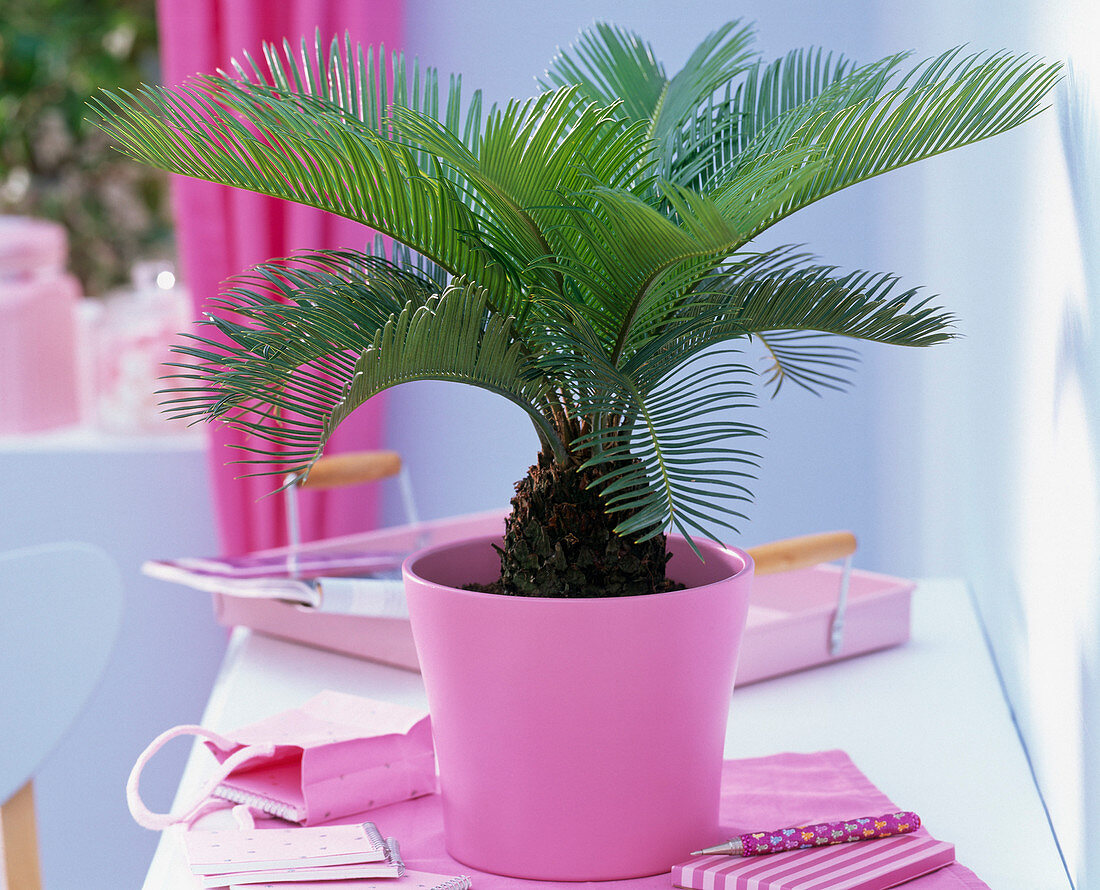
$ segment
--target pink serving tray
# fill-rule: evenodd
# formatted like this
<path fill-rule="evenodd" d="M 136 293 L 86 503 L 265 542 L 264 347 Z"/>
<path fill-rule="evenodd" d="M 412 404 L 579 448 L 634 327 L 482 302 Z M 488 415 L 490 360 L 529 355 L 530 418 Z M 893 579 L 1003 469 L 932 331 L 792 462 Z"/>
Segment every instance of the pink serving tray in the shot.
<path fill-rule="evenodd" d="M 915 585 L 911 581 L 859 570 L 851 570 L 842 647 L 836 656 L 829 653 L 829 636 L 840 590 L 842 572 L 839 566 L 819 565 L 811 568 L 757 577 L 753 583 L 747 627 L 742 644 L 737 677 L 738 686 L 904 643 L 909 637 L 911 595 Z M 246 626 L 260 632 L 412 670 L 419 670 L 408 620 L 337 615 L 278 601 L 214 595 L 216 619 L 225 626 Z M 502 531 L 505 512 L 500 510 L 391 528 L 304 545 L 301 549 L 312 551 L 376 548 L 382 551 L 408 550 L 474 535 Z"/>

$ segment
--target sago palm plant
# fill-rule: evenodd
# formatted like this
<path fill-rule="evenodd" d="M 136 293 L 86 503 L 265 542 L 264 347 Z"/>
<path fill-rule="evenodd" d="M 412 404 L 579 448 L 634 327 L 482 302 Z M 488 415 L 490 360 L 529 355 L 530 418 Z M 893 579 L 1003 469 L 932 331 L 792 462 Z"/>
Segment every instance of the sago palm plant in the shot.
<path fill-rule="evenodd" d="M 716 535 L 740 519 L 754 465 L 750 439 L 760 431 L 738 413 L 752 401 L 752 370 L 741 351 L 751 343 L 768 357 L 764 382 L 776 391 L 787 381 L 815 390 L 840 387 L 853 354 L 830 334 L 915 347 L 950 338 L 950 316 L 886 273 L 840 272 L 795 247 L 755 248 L 759 233 L 811 203 L 881 173 L 1011 129 L 1037 114 L 1060 66 L 1003 52 L 967 54 L 957 49 L 913 65 L 903 53 L 863 66 L 819 50 L 796 51 L 767 64 L 752 50 L 752 28 L 731 22 L 706 38 L 671 78 L 643 40 L 611 25 L 597 24 L 551 62 L 536 97 L 483 110 L 480 92 L 464 98 L 458 77 L 442 91 L 435 71 L 343 43 L 265 49 L 265 59 L 238 64 L 234 75 L 202 76 L 179 88 L 107 94 L 97 104 L 102 125 L 133 158 L 179 173 L 311 205 L 355 220 L 392 240 L 391 249 L 320 251 L 262 264 L 236 280 L 215 304 L 211 337 L 193 336 L 176 350 L 188 357 L 167 405 L 177 415 L 221 420 L 252 434 L 254 461 L 304 473 L 339 423 L 370 397 L 394 385 L 421 380 L 455 381 L 489 389 L 522 407 L 537 430 L 542 452 L 517 490 L 502 552 L 502 589 L 508 593 L 550 596 L 642 594 L 665 589 L 665 532 Z"/>

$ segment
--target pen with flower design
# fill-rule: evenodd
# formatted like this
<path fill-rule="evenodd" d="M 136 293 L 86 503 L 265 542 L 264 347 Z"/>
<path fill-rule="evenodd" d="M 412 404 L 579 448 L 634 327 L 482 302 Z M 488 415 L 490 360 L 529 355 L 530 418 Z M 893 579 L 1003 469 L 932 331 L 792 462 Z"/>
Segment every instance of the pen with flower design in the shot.
<path fill-rule="evenodd" d="M 719 845 L 696 851 L 691 855 L 727 855 L 752 856 L 792 850 L 883 838 L 914 831 L 922 825 L 919 816 L 912 812 L 900 812 L 874 817 L 869 817 L 744 834 Z"/>

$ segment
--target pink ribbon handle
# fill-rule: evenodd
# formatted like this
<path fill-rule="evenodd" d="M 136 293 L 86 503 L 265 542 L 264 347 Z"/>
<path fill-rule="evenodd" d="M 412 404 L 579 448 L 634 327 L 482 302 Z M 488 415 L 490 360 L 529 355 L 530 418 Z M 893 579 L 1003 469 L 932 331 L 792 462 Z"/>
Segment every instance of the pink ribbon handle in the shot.
<path fill-rule="evenodd" d="M 267 743 L 248 746 L 241 748 L 227 758 L 202 787 L 191 804 L 184 807 L 183 812 L 161 814 L 150 811 L 140 797 L 139 788 L 140 775 L 146 764 L 168 741 L 183 735 L 193 735 L 209 741 L 220 750 L 226 752 L 238 746 L 236 742 L 198 725 L 181 725 L 165 731 L 151 742 L 138 758 L 127 780 L 126 791 L 128 807 L 133 818 L 140 826 L 153 830 L 163 830 L 175 824 L 192 822 L 210 806 L 213 792 L 230 774 L 245 762 L 255 759 L 272 756 L 275 751 L 275 744 Z"/>

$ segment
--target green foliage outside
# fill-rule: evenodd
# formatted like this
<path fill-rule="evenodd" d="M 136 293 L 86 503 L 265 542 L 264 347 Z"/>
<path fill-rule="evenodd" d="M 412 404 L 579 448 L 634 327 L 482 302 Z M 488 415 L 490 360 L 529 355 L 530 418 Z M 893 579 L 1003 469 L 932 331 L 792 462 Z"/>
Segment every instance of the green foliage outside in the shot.
<path fill-rule="evenodd" d="M 4 0 L 0 17 L 0 214 L 32 215 L 59 221 L 67 227 L 70 240 L 70 266 L 88 293 L 97 294 L 127 281 L 135 259 L 171 255 L 171 235 L 164 173 L 135 165 L 120 156 L 104 133 L 87 121 L 87 96 L 106 84 L 128 89 L 158 77 L 154 0 Z"/>

